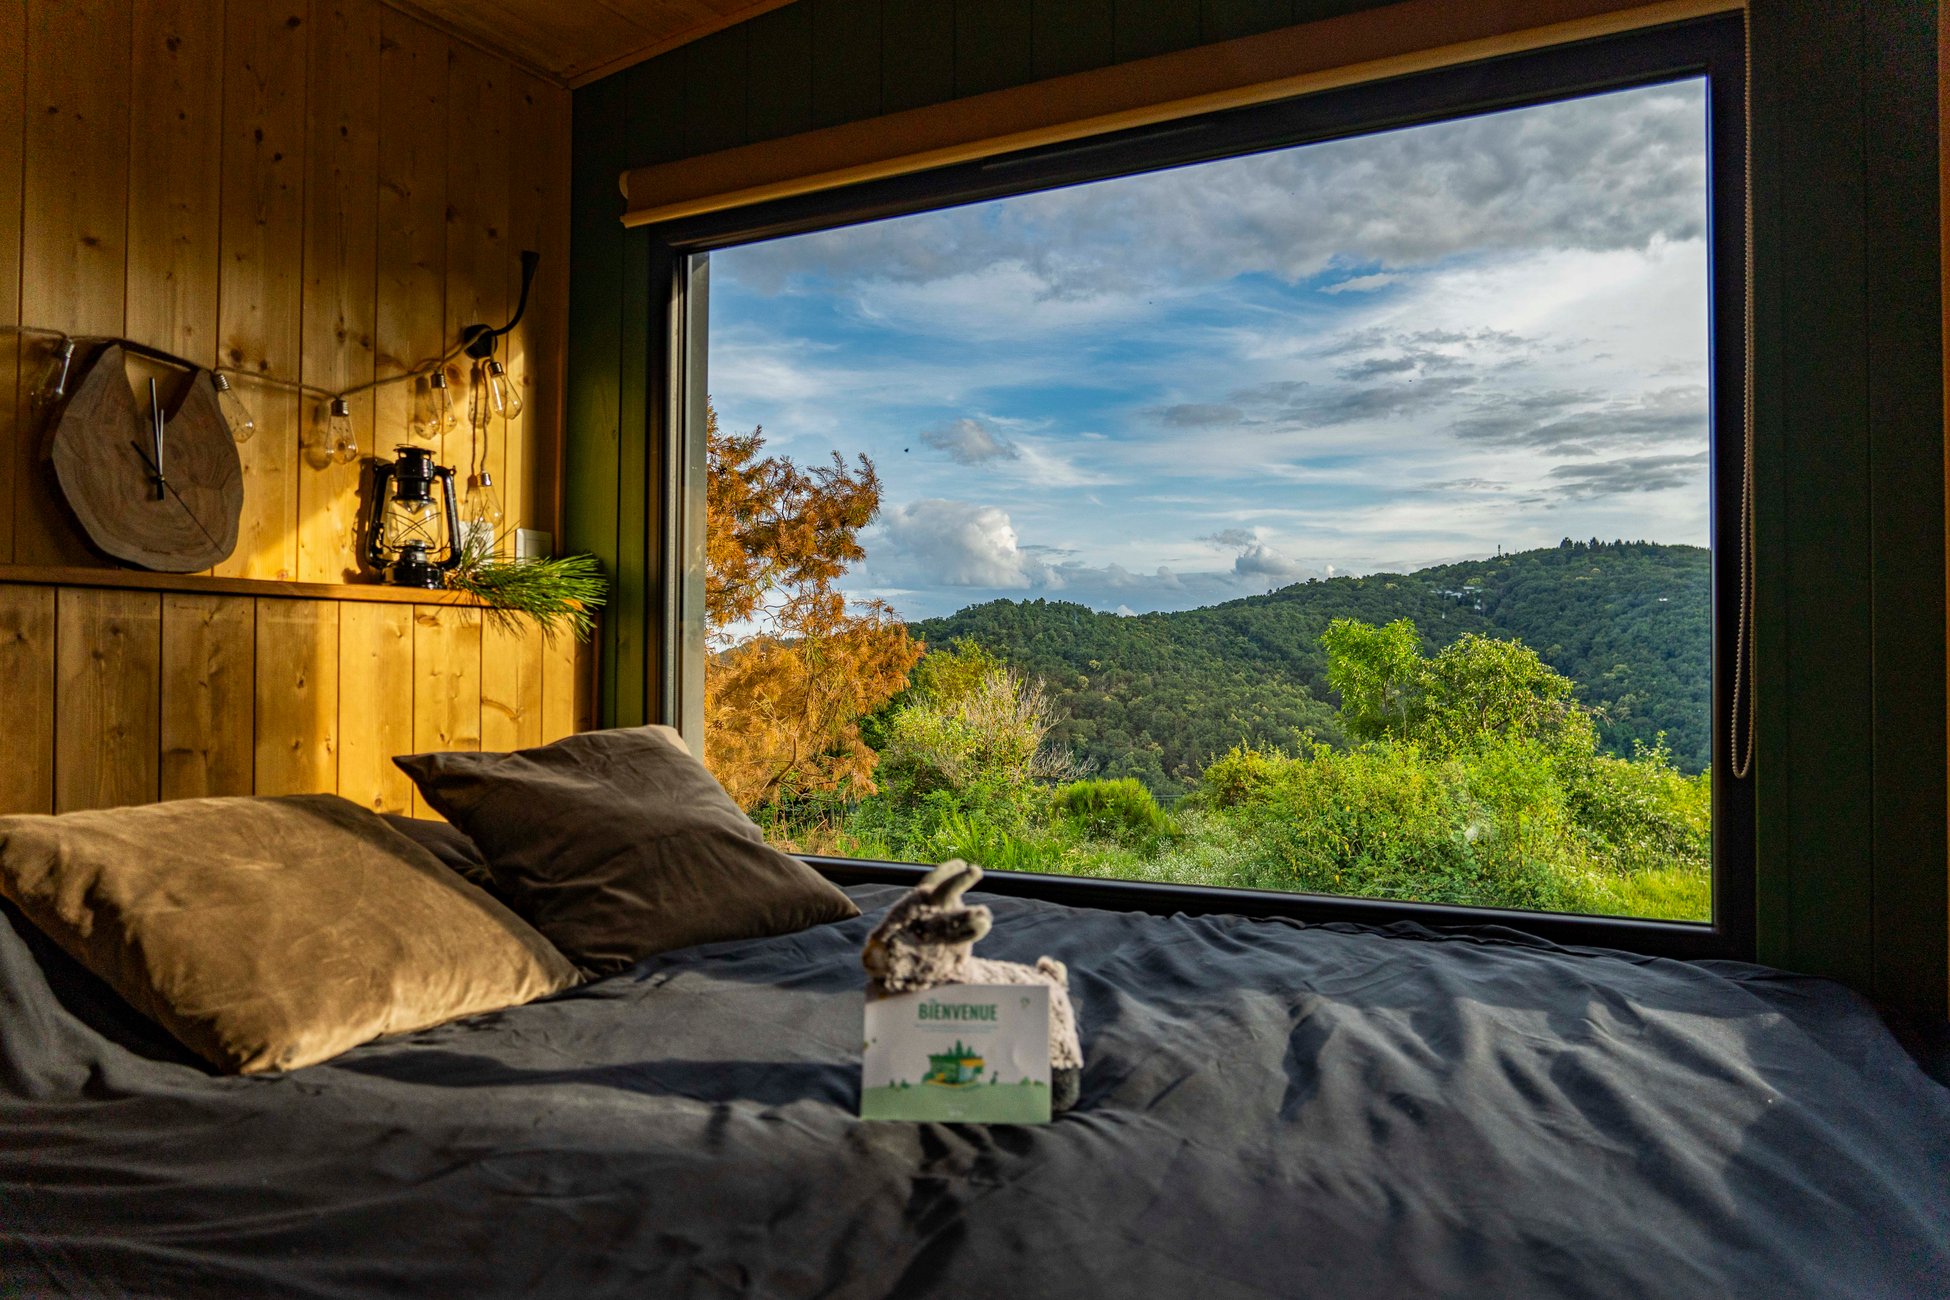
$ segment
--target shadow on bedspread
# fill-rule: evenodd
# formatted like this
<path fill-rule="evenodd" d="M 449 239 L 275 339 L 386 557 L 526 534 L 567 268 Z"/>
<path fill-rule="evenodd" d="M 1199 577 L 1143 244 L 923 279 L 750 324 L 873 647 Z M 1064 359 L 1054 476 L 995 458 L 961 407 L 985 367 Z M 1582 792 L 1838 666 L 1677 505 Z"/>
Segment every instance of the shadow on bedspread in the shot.
<path fill-rule="evenodd" d="M 1088 1058 L 1079 1110 L 1046 1127 L 863 1124 L 854 1119 L 860 1027 L 859 943 L 895 890 L 852 888 L 868 916 L 788 937 L 679 952 L 543 1003 L 374 1044 L 281 1078 L 219 1079 L 182 1059 L 0 924 L 0 1291 L 206 1295 L 912 1296 L 1903 1296 L 1950 1295 L 1950 1092 L 1923 1076 L 1862 1001 L 1835 985 L 1728 963 L 1690 964 L 1566 950 L 1520 937 L 1092 912 L 1000 897 L 986 955 L 1068 961 Z"/>

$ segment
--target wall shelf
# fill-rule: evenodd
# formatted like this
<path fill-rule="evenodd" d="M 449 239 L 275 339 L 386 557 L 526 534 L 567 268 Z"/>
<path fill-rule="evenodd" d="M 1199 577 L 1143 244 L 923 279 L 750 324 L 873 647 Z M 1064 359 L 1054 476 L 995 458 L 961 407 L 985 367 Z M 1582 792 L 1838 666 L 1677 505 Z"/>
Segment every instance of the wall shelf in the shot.
<path fill-rule="evenodd" d="M 484 607 L 486 603 L 469 593 L 447 590 L 426 590 L 396 587 L 375 583 L 324 583 L 217 577 L 201 574 L 170 574 L 122 569 L 50 566 L 0 565 L 0 584 L 40 585 L 183 592 L 269 598 L 473 606 Z"/>

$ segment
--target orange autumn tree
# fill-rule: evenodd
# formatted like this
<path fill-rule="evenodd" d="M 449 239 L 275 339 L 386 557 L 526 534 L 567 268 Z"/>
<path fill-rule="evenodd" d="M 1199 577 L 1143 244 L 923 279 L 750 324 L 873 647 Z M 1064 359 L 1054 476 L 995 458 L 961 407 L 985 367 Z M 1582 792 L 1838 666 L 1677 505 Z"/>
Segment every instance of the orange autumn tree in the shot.
<path fill-rule="evenodd" d="M 842 790 L 872 793 L 876 754 L 861 738 L 858 721 L 901 691 L 923 648 L 884 602 L 846 600 L 835 584 L 865 554 L 857 535 L 878 513 L 882 485 L 870 460 L 862 454 L 851 467 L 835 451 L 829 464 L 801 467 L 785 457 L 764 454 L 763 430 L 728 435 L 720 430 L 715 409 L 707 408 L 707 555 L 705 599 L 709 649 L 705 685 L 705 751 L 708 765 L 734 798 L 748 810 L 781 798 Z"/>

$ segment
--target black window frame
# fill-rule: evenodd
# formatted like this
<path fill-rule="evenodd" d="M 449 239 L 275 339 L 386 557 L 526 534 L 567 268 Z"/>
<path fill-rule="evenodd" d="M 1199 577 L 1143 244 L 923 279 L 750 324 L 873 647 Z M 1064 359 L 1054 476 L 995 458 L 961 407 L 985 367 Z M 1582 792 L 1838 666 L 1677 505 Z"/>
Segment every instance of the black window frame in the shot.
<path fill-rule="evenodd" d="M 1694 77 L 1707 80 L 1710 272 L 1712 567 L 1712 922 L 1705 924 L 1012 872 L 990 873 L 985 889 L 1075 905 L 1162 913 L 1270 915 L 1302 921 L 1508 927 L 1557 943 L 1610 947 L 1669 957 L 1755 958 L 1756 815 L 1753 774 L 1735 779 L 1730 762 L 1734 644 L 1739 619 L 1740 499 L 1749 437 L 1744 399 L 1746 367 L 1746 64 L 1743 20 L 1734 14 L 1687 21 L 1358 84 L 664 223 L 649 229 L 650 304 L 661 315 L 667 347 L 649 349 L 649 445 L 662 451 L 662 714 L 688 736 L 701 736 L 703 670 L 704 445 L 709 255 L 714 249 L 1071 185 Z M 804 859 L 836 882 L 912 884 L 927 868 L 913 864 L 808 856 Z M 1751 675 L 1740 715 L 1751 718 Z"/>

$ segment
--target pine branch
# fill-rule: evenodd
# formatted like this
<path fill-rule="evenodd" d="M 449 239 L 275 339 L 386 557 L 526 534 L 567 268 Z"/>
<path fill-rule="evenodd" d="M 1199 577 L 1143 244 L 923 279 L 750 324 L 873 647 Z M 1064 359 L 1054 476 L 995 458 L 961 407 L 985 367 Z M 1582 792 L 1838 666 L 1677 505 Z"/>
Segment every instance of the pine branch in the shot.
<path fill-rule="evenodd" d="M 591 611 L 604 603 L 607 585 L 596 557 L 584 554 L 547 559 L 501 560 L 470 536 L 464 547 L 459 565 L 448 575 L 448 586 L 474 595 L 486 603 L 486 616 L 491 623 L 505 631 L 518 632 L 525 619 L 539 627 L 548 643 L 565 628 L 579 641 L 588 641 L 594 626 Z"/>

